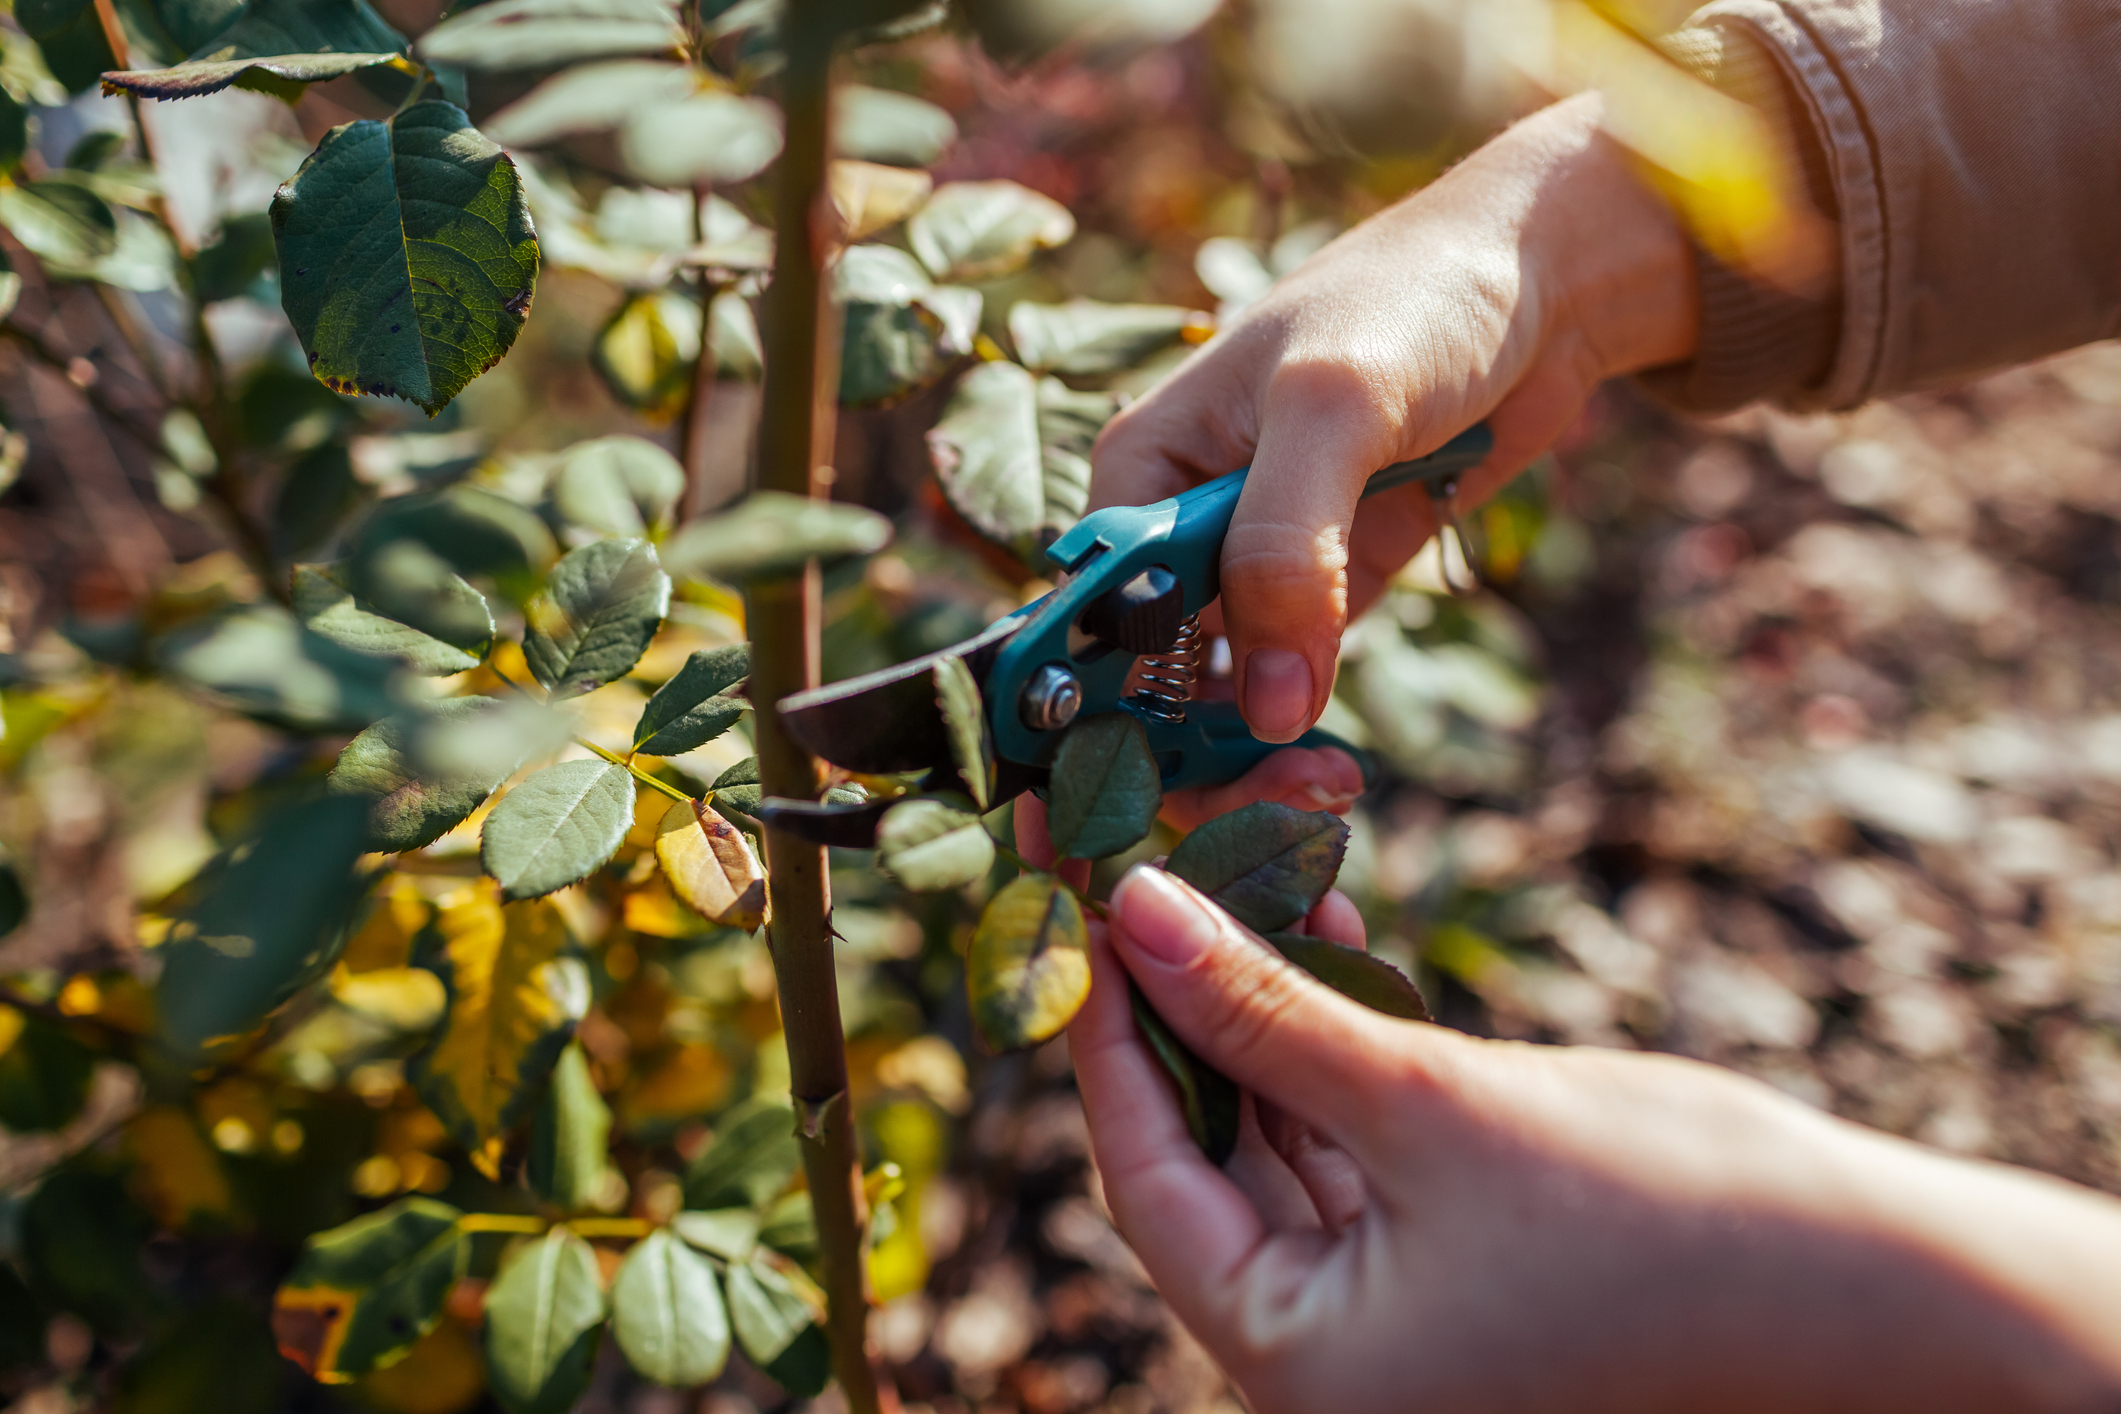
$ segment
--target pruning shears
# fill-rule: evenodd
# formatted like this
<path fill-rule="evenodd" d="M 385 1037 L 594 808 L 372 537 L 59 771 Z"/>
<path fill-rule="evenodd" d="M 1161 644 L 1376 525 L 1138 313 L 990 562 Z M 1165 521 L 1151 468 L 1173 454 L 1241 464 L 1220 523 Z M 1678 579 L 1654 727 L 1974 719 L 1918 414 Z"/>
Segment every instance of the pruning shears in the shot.
<path fill-rule="evenodd" d="M 1045 551 L 1060 573 L 1057 588 L 964 642 L 908 662 L 784 698 L 778 708 L 791 735 L 819 757 L 852 772 L 879 775 L 931 771 L 945 779 L 956 769 L 948 721 L 939 702 L 932 671 L 945 659 L 960 658 L 978 687 L 995 758 L 995 803 L 1043 785 L 1066 728 L 1079 717 L 1122 710 L 1139 718 L 1167 791 L 1229 782 L 1280 747 L 1254 739 L 1234 701 L 1197 699 L 1204 646 L 1198 615 L 1218 594 L 1222 546 L 1249 469 L 1244 467 L 1152 505 L 1109 507 L 1084 516 Z M 1414 482 L 1422 483 L 1453 526 L 1457 482 L 1491 452 L 1494 438 L 1482 423 L 1425 457 L 1394 464 L 1372 475 L 1363 496 Z M 788 802 L 774 812 L 776 825 L 829 844 L 867 845 L 878 811 L 834 821 L 833 810 Z M 1331 734 L 1314 728 L 1292 744 L 1358 751 Z"/>

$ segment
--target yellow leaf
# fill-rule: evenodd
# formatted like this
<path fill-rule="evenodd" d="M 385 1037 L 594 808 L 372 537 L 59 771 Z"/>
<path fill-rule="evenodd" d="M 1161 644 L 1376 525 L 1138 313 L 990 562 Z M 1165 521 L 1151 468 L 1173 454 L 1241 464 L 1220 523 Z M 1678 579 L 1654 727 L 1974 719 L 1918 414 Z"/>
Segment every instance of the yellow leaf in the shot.
<path fill-rule="evenodd" d="M 383 969 L 404 967 L 410 958 L 412 939 L 426 922 L 430 910 L 412 877 L 397 873 L 379 892 L 378 900 L 360 930 L 349 940 L 340 964 L 348 972 L 356 974 Z"/>
<path fill-rule="evenodd" d="M 694 910 L 714 922 L 752 932 L 761 926 L 766 912 L 766 876 L 743 834 L 703 802 L 674 802 L 663 818 L 656 839 L 656 855 L 676 895 Z"/>
<path fill-rule="evenodd" d="M 404 1032 L 426 1032 L 441 1015 L 448 999 L 438 976 L 425 968 L 396 966 L 350 974 L 343 966 L 334 976 L 330 988 L 335 999 L 347 1008 Z"/>
<path fill-rule="evenodd" d="M 136 1195 L 166 1230 L 181 1231 L 195 1215 L 221 1215 L 231 1208 L 230 1185 L 219 1158 L 187 1110 L 171 1105 L 156 1105 L 143 1110 L 126 1126 L 125 1146 L 134 1163 L 132 1183 Z"/>
<path fill-rule="evenodd" d="M 681 1044 L 669 1057 L 640 1078 L 627 1090 L 621 1105 L 628 1126 L 645 1122 L 693 1119 L 719 1109 L 729 1096 L 734 1076 L 730 1063 L 715 1046 L 702 1041 Z"/>
<path fill-rule="evenodd" d="M 830 165 L 830 197 L 846 228 L 844 238 L 849 241 L 860 241 L 908 217 L 926 201 L 933 189 L 933 178 L 924 171 L 853 160 L 836 160 Z"/>
<path fill-rule="evenodd" d="M 545 899 L 501 905 L 495 881 L 482 880 L 441 900 L 434 923 L 441 942 L 423 961 L 445 981 L 449 1001 L 441 1028 L 409 1069 L 418 1093 L 490 1178 L 499 1152 L 493 1142 L 527 1112 L 589 1003 L 589 974 L 558 914 Z"/>
<path fill-rule="evenodd" d="M 680 907 L 665 881 L 658 875 L 625 895 L 621 920 L 625 927 L 634 932 L 660 938 L 686 937 L 700 930 L 699 921 Z"/>
<path fill-rule="evenodd" d="M 1059 1033 L 1081 1006 L 1090 986 L 1086 928 L 1074 896 L 1056 877 L 1034 874 L 1014 880 L 995 895 L 983 913 L 966 955 L 966 978 L 973 1017 L 983 1038 L 998 1051 L 1036 1045 Z"/>
<path fill-rule="evenodd" d="M 485 1391 L 484 1364 L 480 1346 L 464 1326 L 454 1319 L 445 1319 L 413 1345 L 400 1361 L 362 1377 L 357 1386 L 365 1401 L 390 1414 L 456 1414 L 473 1406 Z"/>

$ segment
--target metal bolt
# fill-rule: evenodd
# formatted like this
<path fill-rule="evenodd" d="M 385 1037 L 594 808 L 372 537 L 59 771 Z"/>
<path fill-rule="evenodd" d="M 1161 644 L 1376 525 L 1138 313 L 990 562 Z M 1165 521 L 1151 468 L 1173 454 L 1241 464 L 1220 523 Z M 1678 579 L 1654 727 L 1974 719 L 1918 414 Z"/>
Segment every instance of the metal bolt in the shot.
<path fill-rule="evenodd" d="M 1076 717 L 1082 704 L 1082 685 L 1072 672 L 1056 664 L 1049 664 L 1041 667 L 1028 678 L 1020 702 L 1020 715 L 1025 725 L 1034 730 L 1046 731 L 1064 728 Z"/>

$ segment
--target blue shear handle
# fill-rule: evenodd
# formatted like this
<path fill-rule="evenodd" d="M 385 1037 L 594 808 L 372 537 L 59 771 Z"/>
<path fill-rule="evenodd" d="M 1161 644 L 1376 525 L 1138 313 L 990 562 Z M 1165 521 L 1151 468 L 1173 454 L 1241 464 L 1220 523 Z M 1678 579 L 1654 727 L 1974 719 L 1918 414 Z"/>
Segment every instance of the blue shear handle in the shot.
<path fill-rule="evenodd" d="M 1048 663 L 1067 667 L 1082 683 L 1084 714 L 1136 709 L 1121 698 L 1133 657 L 1087 647 L 1079 657 L 1069 651 L 1069 629 L 1092 600 L 1153 565 L 1172 571 L 1182 585 L 1184 614 L 1195 614 L 1218 596 L 1222 546 L 1247 475 L 1246 467 L 1149 506 L 1109 507 L 1084 517 L 1048 549 L 1048 558 L 1074 576 L 1053 593 L 1020 613 L 1027 622 L 1001 648 L 987 677 L 989 721 L 998 756 L 1033 767 L 1047 765 L 1063 733 L 1027 727 L 1020 714 L 1020 693 L 1034 672 Z M 1137 711 L 1170 789 L 1228 782 L 1277 747 L 1253 740 L 1233 703 L 1189 703 L 1186 723 L 1171 725 Z M 1390 466 L 1373 477 L 1364 494 L 1420 480 L 1437 493 L 1485 459 L 1494 442 L 1485 425 L 1477 425 L 1427 457 Z M 1293 744 L 1349 747 L 1328 734 L 1313 731 Z"/>

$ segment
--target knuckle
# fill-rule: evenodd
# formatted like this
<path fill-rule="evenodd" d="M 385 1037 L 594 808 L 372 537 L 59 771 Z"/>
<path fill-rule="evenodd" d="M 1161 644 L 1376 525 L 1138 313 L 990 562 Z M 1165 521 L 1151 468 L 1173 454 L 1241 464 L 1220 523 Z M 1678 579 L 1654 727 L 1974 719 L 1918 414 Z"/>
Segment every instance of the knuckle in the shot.
<path fill-rule="evenodd" d="M 1264 953 L 1255 958 L 1243 954 L 1260 951 L 1260 945 L 1248 940 L 1242 949 L 1227 949 L 1211 964 L 1206 994 L 1213 998 L 1201 1019 L 1213 1054 L 1239 1064 L 1271 1053 L 1273 1034 L 1303 998 L 1287 968 L 1269 965 Z"/>

